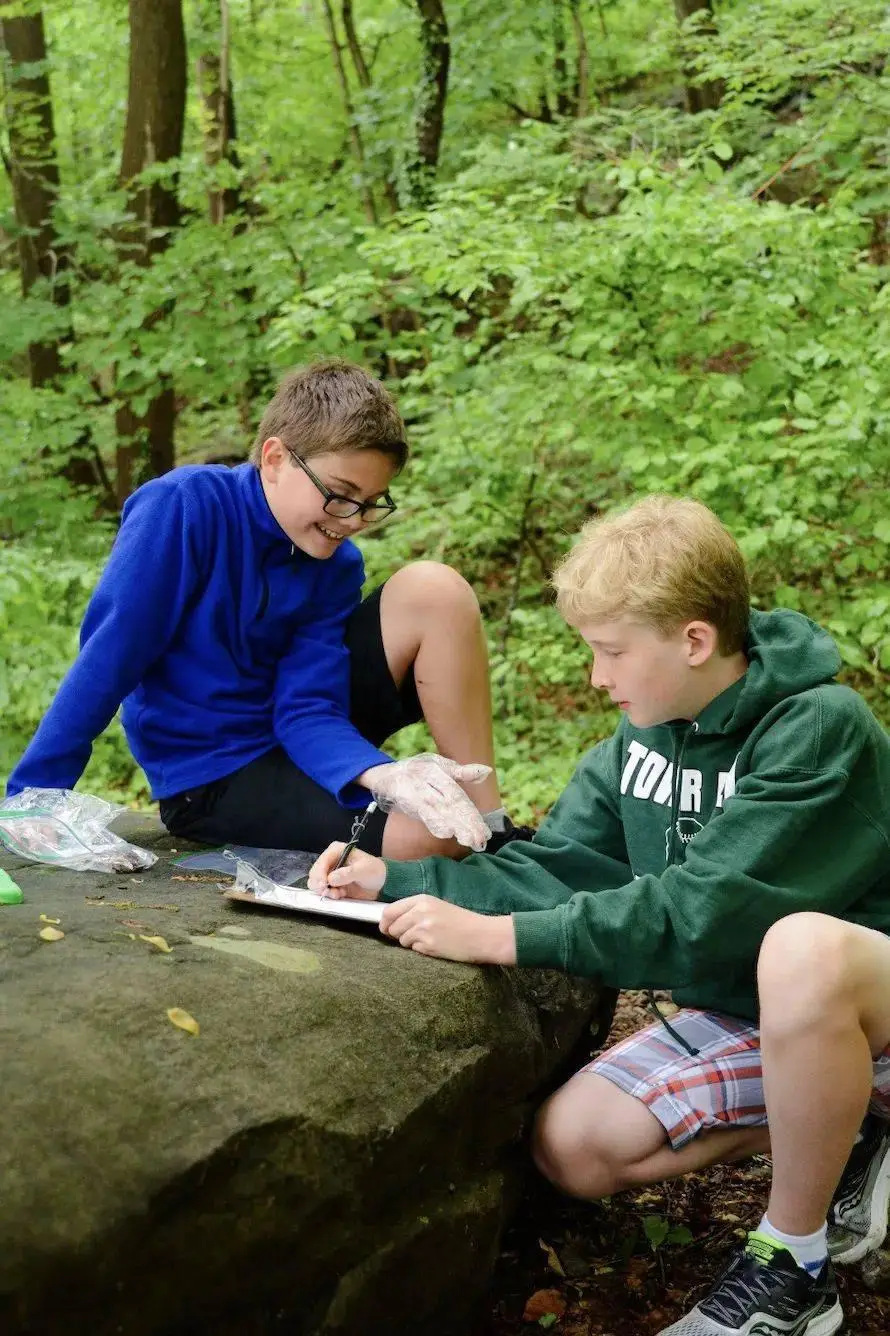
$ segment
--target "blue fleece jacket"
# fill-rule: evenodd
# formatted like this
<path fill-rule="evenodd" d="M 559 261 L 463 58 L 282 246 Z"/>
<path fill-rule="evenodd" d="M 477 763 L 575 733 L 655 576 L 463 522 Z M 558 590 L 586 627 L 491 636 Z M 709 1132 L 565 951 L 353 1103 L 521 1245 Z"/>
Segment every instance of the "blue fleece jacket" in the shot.
<path fill-rule="evenodd" d="M 228 775 L 280 744 L 298 767 L 348 807 L 368 800 L 367 791 L 352 782 L 363 770 L 391 759 L 364 739 L 349 721 L 349 655 L 343 644 L 344 626 L 360 599 L 364 564 L 359 550 L 346 540 L 328 560 L 314 559 L 293 546 L 270 512 L 256 468 L 247 463 L 232 469 L 220 466 L 185 466 L 142 486 L 125 504 L 122 526 L 82 623 L 79 654 L 8 783 L 10 795 L 25 787 L 72 788 L 87 765 L 93 743 L 123 702 L 122 721 L 134 756 L 147 774 L 154 798 L 166 797 Z"/>

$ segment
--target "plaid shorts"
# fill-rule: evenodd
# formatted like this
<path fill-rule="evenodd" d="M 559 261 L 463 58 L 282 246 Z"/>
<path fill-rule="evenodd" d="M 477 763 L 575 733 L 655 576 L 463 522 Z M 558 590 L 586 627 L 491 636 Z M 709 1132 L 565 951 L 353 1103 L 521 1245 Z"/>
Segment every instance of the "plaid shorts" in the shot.
<path fill-rule="evenodd" d="M 662 1025 L 657 1023 L 626 1038 L 580 1070 L 602 1076 L 643 1103 L 664 1127 L 673 1149 L 680 1149 L 702 1131 L 736 1126 L 751 1127 L 767 1125 L 758 1028 L 752 1024 L 716 1013 L 687 1009 L 670 1018 L 670 1024 L 692 1048 L 699 1050 L 696 1057 L 686 1052 Z M 890 1047 L 875 1061 L 871 1111 L 890 1120 Z"/>

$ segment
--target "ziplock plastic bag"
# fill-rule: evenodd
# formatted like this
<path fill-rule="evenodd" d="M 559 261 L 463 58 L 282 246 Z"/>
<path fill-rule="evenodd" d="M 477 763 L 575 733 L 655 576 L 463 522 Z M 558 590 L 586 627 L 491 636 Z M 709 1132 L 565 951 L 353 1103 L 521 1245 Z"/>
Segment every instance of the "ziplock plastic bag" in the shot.
<path fill-rule="evenodd" d="M 77 871 L 130 872 L 151 867 L 157 860 L 157 856 L 124 840 L 106 828 L 113 818 L 128 809 L 90 795 L 69 790 L 27 788 L 0 804 L 0 839 L 9 851 L 27 860 Z"/>
<path fill-rule="evenodd" d="M 259 869 L 250 863 L 240 858 L 236 858 L 234 869 L 236 877 L 235 889 L 253 893 L 259 899 L 274 898 L 276 893 L 282 888 L 273 881 L 268 875 L 264 875 Z"/>
<path fill-rule="evenodd" d="M 236 876 L 236 861 L 241 860 L 249 864 L 261 874 L 277 884 L 288 886 L 305 879 L 318 855 L 310 852 L 236 845 L 226 848 L 188 855 L 175 860 L 176 866 L 196 871 L 207 870 Z"/>

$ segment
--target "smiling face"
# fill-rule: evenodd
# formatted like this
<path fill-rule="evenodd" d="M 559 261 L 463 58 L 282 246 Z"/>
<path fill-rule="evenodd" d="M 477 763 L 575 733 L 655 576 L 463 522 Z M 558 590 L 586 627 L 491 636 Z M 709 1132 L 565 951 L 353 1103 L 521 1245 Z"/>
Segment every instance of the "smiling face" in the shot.
<path fill-rule="evenodd" d="M 274 518 L 296 547 L 315 559 L 326 559 L 332 556 L 344 539 L 356 535 L 367 526 L 360 513 L 345 519 L 324 512 L 325 498 L 310 477 L 296 462 L 278 437 L 271 437 L 263 443 L 260 466 L 260 474 L 264 492 Z M 373 449 L 316 454 L 306 461 L 309 468 L 330 491 L 360 501 L 378 501 L 388 489 L 396 472 L 396 462 L 393 457 Z"/>
<path fill-rule="evenodd" d="M 578 630 L 595 655 L 590 680 L 594 688 L 607 691 L 612 701 L 627 713 L 629 721 L 637 728 L 644 728 L 675 719 L 694 719 L 716 694 L 717 631 L 708 622 L 692 621 L 666 635 L 643 623 L 620 619 L 613 621 L 580 625 Z"/>

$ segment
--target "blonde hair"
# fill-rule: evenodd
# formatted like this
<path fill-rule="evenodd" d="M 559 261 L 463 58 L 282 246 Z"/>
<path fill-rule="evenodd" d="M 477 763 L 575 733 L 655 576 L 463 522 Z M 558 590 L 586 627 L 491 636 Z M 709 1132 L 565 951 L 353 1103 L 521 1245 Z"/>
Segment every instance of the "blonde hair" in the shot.
<path fill-rule="evenodd" d="M 251 461 L 258 467 L 261 461 L 263 442 L 271 437 L 278 437 L 291 453 L 308 460 L 318 454 L 370 449 L 391 456 L 400 470 L 409 456 L 404 425 L 394 401 L 382 384 L 358 366 L 340 359 L 330 359 L 295 369 L 285 376 L 264 413 L 250 455 Z"/>
<path fill-rule="evenodd" d="M 750 590 L 743 557 L 733 537 L 711 510 L 697 501 L 652 494 L 626 509 L 589 521 L 575 545 L 557 567 L 552 578 L 560 613 L 570 625 L 627 618 L 644 622 L 665 635 L 691 620 L 703 620 L 717 628 L 719 653 L 727 656 L 743 649 L 750 616 Z"/>

